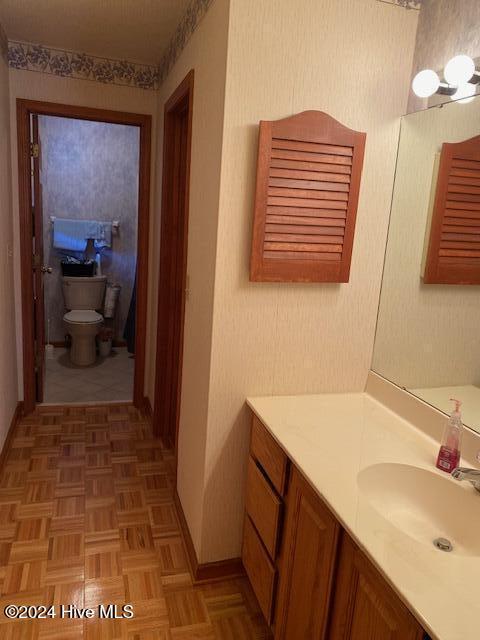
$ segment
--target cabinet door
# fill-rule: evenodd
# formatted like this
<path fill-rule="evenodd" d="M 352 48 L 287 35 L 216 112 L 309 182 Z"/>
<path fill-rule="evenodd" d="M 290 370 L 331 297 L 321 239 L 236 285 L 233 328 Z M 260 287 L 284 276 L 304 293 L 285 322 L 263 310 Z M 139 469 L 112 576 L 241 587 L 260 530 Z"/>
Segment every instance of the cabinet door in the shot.
<path fill-rule="evenodd" d="M 322 640 L 325 636 L 336 550 L 340 527 L 333 516 L 295 467 L 294 467 L 287 498 L 287 516 L 281 560 L 279 592 L 277 613 L 275 623 L 275 640 Z"/>
<path fill-rule="evenodd" d="M 344 533 L 340 551 L 340 558 L 335 589 L 332 621 L 329 640 L 422 640 L 424 633 L 422 628 L 368 559 L 364 555 L 351 540 L 348 535 Z"/>

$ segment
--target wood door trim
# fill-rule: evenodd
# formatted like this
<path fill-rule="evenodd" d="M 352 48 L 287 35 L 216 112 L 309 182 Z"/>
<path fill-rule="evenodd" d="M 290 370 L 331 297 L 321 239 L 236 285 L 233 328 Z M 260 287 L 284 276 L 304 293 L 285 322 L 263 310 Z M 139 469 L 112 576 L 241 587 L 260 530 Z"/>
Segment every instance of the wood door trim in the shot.
<path fill-rule="evenodd" d="M 38 262 L 32 271 L 34 283 L 35 299 L 34 310 L 36 333 L 35 353 L 36 385 L 36 398 L 41 404 L 44 400 L 45 374 L 45 313 L 44 296 L 45 286 L 41 267 L 44 263 L 43 218 L 43 198 L 41 180 L 40 176 L 41 172 L 40 162 L 41 158 L 41 143 L 39 135 L 39 123 L 37 114 L 33 114 L 30 119 L 31 125 L 31 141 L 40 151 L 37 157 L 31 163 L 33 186 L 33 201 L 34 205 L 33 212 L 34 219 L 33 223 L 35 243 L 35 255 Z"/>
<path fill-rule="evenodd" d="M 168 165 L 168 153 L 170 149 L 171 119 L 176 110 L 188 99 L 186 152 L 184 214 L 184 222 L 182 243 L 183 261 L 180 267 L 182 271 L 182 293 L 179 316 L 177 320 L 179 331 L 178 373 L 176 381 L 176 395 L 175 402 L 176 406 L 174 451 L 176 457 L 177 451 L 182 377 L 183 349 L 185 308 L 185 296 L 187 272 L 187 256 L 189 205 L 191 150 L 193 114 L 194 71 L 192 68 L 165 104 L 164 111 L 163 166 L 162 185 L 161 224 L 161 242 L 160 271 L 162 267 L 162 242 L 167 235 L 167 216 L 169 212 L 169 174 L 165 169 Z M 160 436 L 164 443 L 168 442 L 168 425 L 162 424 L 160 403 L 161 393 L 161 380 L 159 376 L 159 365 L 161 338 L 161 322 L 160 324 L 162 297 L 162 274 L 159 272 L 156 353 L 155 382 L 153 416 L 153 426 L 155 434 Z"/>
<path fill-rule="evenodd" d="M 21 99 L 17 99 L 17 135 L 20 241 L 22 325 L 24 409 L 27 414 L 34 410 L 36 403 L 35 387 L 34 354 L 33 292 L 32 277 L 32 232 L 30 204 L 31 200 L 29 120 L 30 114 L 53 116 L 137 126 L 140 130 L 139 173 L 138 214 L 136 331 L 135 348 L 135 365 L 133 399 L 135 407 L 143 408 L 144 390 L 148 281 L 148 256 L 150 200 L 151 146 L 151 135 L 152 117 L 149 115 Z"/>

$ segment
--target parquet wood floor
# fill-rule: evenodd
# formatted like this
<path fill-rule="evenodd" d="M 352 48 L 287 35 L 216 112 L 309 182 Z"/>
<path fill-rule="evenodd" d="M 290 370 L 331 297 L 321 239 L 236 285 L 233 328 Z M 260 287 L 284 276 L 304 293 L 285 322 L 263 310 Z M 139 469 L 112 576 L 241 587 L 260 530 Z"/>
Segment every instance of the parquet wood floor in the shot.
<path fill-rule="evenodd" d="M 173 499 L 174 479 L 173 458 L 153 436 L 149 420 L 130 404 L 82 407 L 41 407 L 18 424 L 0 479 L 0 638 L 7 640 L 190 640 L 264 640 L 269 637 L 256 602 L 246 578 L 193 587 Z M 71 619 L 58 617 L 61 604 L 95 608 L 100 604 L 133 604 L 134 617 L 130 619 Z M 12 621 L 5 617 L 4 609 L 7 604 L 56 606 L 56 619 Z"/>

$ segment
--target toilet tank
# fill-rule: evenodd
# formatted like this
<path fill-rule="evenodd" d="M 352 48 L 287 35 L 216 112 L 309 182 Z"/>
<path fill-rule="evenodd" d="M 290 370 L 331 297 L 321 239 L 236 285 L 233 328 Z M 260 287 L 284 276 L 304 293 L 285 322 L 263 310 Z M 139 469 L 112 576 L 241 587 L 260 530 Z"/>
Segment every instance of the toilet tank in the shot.
<path fill-rule="evenodd" d="M 103 303 L 106 284 L 106 276 L 95 276 L 91 277 L 62 277 L 62 285 L 65 307 L 69 310 L 97 310 L 101 308 Z"/>

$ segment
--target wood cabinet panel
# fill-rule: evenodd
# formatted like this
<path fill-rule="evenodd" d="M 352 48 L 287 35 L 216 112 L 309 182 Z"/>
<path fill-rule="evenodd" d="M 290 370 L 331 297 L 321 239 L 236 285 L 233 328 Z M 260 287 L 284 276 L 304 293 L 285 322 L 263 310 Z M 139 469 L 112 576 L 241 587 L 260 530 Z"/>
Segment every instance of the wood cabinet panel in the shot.
<path fill-rule="evenodd" d="M 258 418 L 254 414 L 252 423 L 251 444 L 251 454 L 258 462 L 263 469 L 280 496 L 285 496 L 287 478 L 288 460 L 285 454 Z"/>
<path fill-rule="evenodd" d="M 293 468 L 289 490 L 284 543 L 282 554 L 277 615 L 275 623 L 275 640 L 320 640 L 326 638 L 326 633 L 332 581 L 335 565 L 337 544 L 340 528 L 337 521 L 296 468 Z"/>
<path fill-rule="evenodd" d="M 263 614 L 268 624 L 271 624 L 273 609 L 276 571 L 265 550 L 252 524 L 248 515 L 245 518 L 242 554 L 242 560 L 247 574 L 260 606 Z"/>
<path fill-rule="evenodd" d="M 280 500 L 265 478 L 252 457 L 248 461 L 247 479 L 246 510 L 272 559 L 273 561 L 276 556 L 277 544 L 282 504 Z"/>
<path fill-rule="evenodd" d="M 418 622 L 370 561 L 358 548 L 343 529 L 334 515 L 300 472 L 291 462 L 260 420 L 253 415 L 250 456 L 248 463 L 245 524 L 242 557 L 245 569 L 265 618 L 274 632 L 275 640 L 429 640 Z"/>
<path fill-rule="evenodd" d="M 352 541 L 348 535 L 344 533 L 341 546 L 340 559 L 335 587 L 332 621 L 329 640 L 423 640 L 424 632 L 416 620 L 376 569 Z"/>
<path fill-rule="evenodd" d="M 424 278 L 424 284 L 456 284 L 461 285 L 480 284 L 480 135 L 457 143 L 444 143 L 442 147 L 431 225 L 428 252 L 426 259 Z"/>
<path fill-rule="evenodd" d="M 250 280 L 255 281 L 294 282 L 348 282 L 364 153 L 366 134 L 349 129 L 327 114 L 319 111 L 306 111 L 290 117 L 275 121 L 261 121 L 260 125 Z"/>

